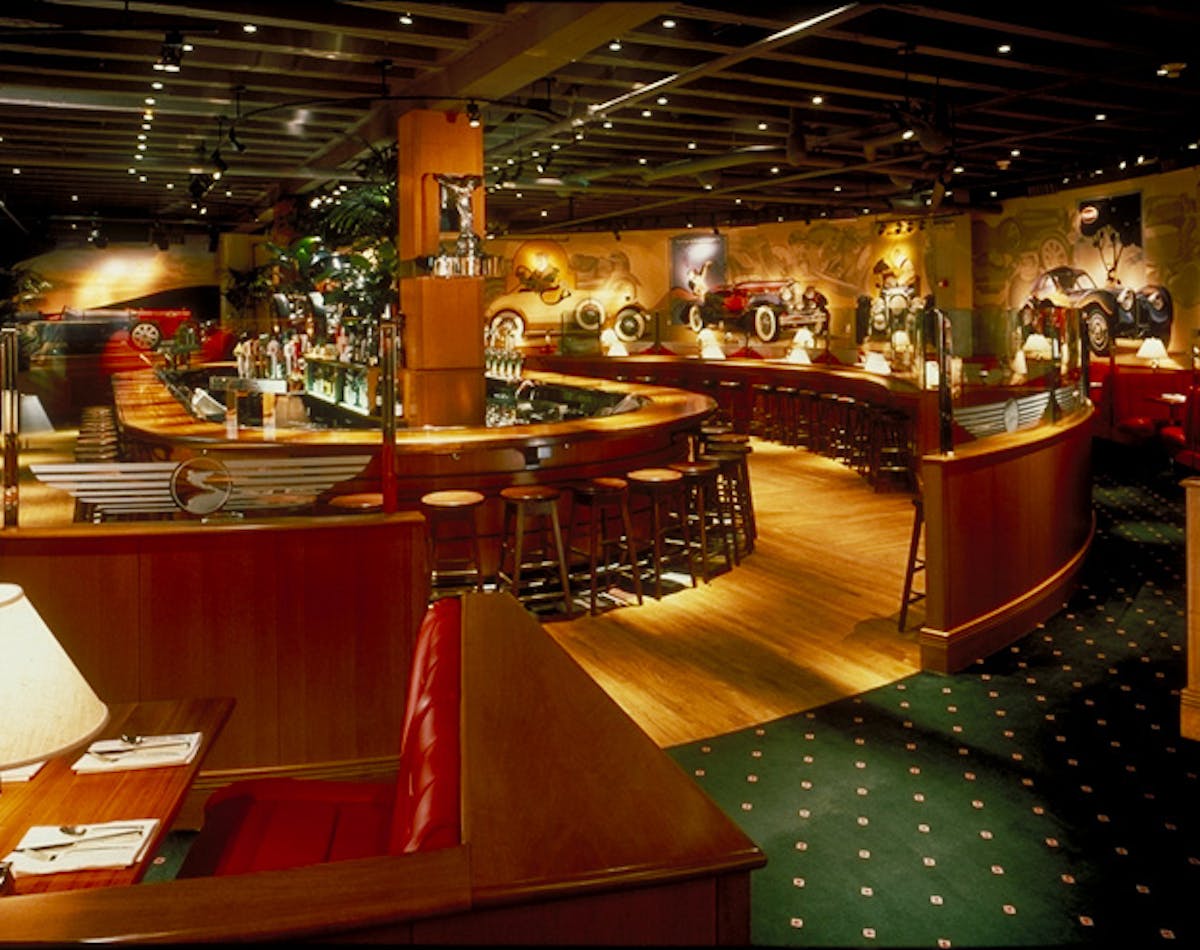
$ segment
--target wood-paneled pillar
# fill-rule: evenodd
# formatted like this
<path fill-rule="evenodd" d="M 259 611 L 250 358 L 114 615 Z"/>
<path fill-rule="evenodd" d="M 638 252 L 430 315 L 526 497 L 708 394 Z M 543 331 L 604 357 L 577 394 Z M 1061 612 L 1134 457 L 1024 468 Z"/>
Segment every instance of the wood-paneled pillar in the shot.
<path fill-rule="evenodd" d="M 1190 477 L 1181 482 L 1185 489 L 1186 533 L 1186 586 L 1187 590 L 1186 633 L 1187 682 L 1180 692 L 1181 701 L 1180 732 L 1183 738 L 1200 741 L 1200 543 L 1196 542 L 1200 534 L 1200 478 Z"/>
<path fill-rule="evenodd" d="M 409 426 L 438 425 L 483 425 L 486 393 L 483 338 L 483 277 L 457 277 L 405 276 L 399 280 L 399 299 L 404 318 L 403 334 L 404 366 L 401 377 L 404 418 Z M 464 113 L 417 110 L 405 113 L 398 121 L 398 157 L 399 259 L 407 262 L 440 254 L 440 188 L 437 175 L 483 175 L 482 128 L 471 128 Z M 483 186 L 471 198 L 477 230 L 485 222 Z"/>

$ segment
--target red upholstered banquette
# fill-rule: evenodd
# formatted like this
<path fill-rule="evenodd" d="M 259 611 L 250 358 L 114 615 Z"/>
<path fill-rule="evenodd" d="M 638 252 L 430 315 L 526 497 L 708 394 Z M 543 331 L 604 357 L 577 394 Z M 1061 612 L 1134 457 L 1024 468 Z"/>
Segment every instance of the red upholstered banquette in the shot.
<path fill-rule="evenodd" d="M 204 823 L 180 870 L 179 877 L 234 874 L 295 867 L 332 861 L 436 849 L 460 844 L 460 772 L 461 603 L 458 598 L 442 598 L 430 606 L 422 622 L 415 646 L 401 739 L 398 775 L 396 783 L 306 780 L 289 778 L 251 780 L 232 784 L 215 792 L 206 803 Z"/>

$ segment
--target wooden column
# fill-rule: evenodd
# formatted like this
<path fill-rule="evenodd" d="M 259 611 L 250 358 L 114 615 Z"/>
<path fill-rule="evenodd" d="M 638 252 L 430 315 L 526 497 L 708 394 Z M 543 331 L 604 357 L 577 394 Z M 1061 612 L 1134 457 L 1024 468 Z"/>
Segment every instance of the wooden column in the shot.
<path fill-rule="evenodd" d="M 1200 587 L 1200 548 L 1193 542 L 1196 532 L 1200 530 L 1200 478 L 1192 477 L 1184 480 L 1186 512 L 1186 569 L 1187 603 L 1186 615 L 1187 631 L 1187 684 L 1181 691 L 1181 734 L 1185 739 L 1200 740 Z"/>
<path fill-rule="evenodd" d="M 483 425 L 486 393 L 483 338 L 483 277 L 410 276 L 399 279 L 400 306 L 404 315 L 402 393 L 404 417 L 408 425 Z M 406 262 L 439 254 L 441 237 L 439 174 L 482 176 L 482 128 L 471 128 L 464 114 L 414 110 L 398 119 L 398 156 L 399 258 Z M 484 228 L 484 191 L 481 185 L 472 199 L 476 229 Z M 451 247 L 457 236 L 456 232 L 445 235 Z"/>

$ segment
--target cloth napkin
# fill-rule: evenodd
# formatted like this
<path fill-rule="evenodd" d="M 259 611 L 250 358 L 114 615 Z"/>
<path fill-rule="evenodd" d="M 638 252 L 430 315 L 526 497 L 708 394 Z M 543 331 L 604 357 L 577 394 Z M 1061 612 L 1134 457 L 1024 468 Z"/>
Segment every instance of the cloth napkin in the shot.
<path fill-rule="evenodd" d="M 11 864 L 13 872 L 19 876 L 97 869 L 129 867 L 145 854 L 159 820 L 154 818 L 115 821 L 74 826 L 71 835 L 58 826 L 31 826 L 16 847 L 3 860 Z"/>
<path fill-rule="evenodd" d="M 140 737 L 139 742 L 130 742 L 120 739 L 97 740 L 90 745 L 85 753 L 73 763 L 72 770 L 81 774 L 106 772 L 185 764 L 191 761 L 197 755 L 202 732 L 180 734 L 165 734 Z"/>

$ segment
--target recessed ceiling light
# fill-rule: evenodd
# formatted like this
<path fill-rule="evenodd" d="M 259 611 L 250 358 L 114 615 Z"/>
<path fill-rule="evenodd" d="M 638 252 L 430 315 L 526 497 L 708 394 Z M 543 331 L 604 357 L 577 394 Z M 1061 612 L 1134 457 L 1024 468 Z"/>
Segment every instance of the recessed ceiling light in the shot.
<path fill-rule="evenodd" d="M 412 15 L 406 12 L 399 16 L 399 23 L 406 26 L 410 26 L 414 23 Z"/>
<path fill-rule="evenodd" d="M 824 97 L 818 94 L 811 97 L 811 101 L 813 105 L 822 105 L 824 102 Z"/>
<path fill-rule="evenodd" d="M 641 114 L 641 117 L 648 118 L 652 116 L 652 111 L 648 109 L 644 109 Z"/>
<path fill-rule="evenodd" d="M 905 140 L 909 140 L 913 138 L 915 134 L 914 130 L 910 128 L 903 130 L 901 138 Z"/>
<path fill-rule="evenodd" d="M 173 182 L 168 182 L 165 187 L 169 190 L 173 190 L 175 186 Z"/>
<path fill-rule="evenodd" d="M 1127 160 L 1121 160 L 1118 166 L 1120 170 L 1125 170 L 1127 166 Z"/>
<path fill-rule="evenodd" d="M 1194 142 L 1190 142 L 1187 147 L 1190 150 L 1195 150 L 1200 148 L 1200 143 Z"/>
<path fill-rule="evenodd" d="M 1095 113 L 1095 121 L 1106 121 L 1107 117 L 1106 113 Z"/>
<path fill-rule="evenodd" d="M 953 172 L 956 174 L 962 174 L 965 170 L 964 166 L 960 165 L 955 165 L 953 168 Z"/>
<path fill-rule="evenodd" d="M 612 51 L 616 52 L 621 50 L 622 46 L 621 42 L 617 39 L 613 39 L 609 44 L 608 48 Z"/>
<path fill-rule="evenodd" d="M 687 142 L 687 147 L 689 150 L 693 150 L 697 148 L 697 143 L 693 141 Z"/>
<path fill-rule="evenodd" d="M 843 187 L 839 185 L 835 185 L 833 188 L 834 193 L 835 192 L 841 192 Z"/>
<path fill-rule="evenodd" d="M 668 97 L 664 95 L 660 95 L 656 100 L 657 104 L 662 105 L 668 104 Z"/>
<path fill-rule="evenodd" d="M 258 28 L 255 24 L 248 23 L 244 24 L 242 28 L 245 33 L 250 34 L 256 33 Z"/>
<path fill-rule="evenodd" d="M 667 18 L 662 21 L 662 26 L 667 29 L 671 29 L 675 28 L 676 24 L 675 19 Z"/>
<path fill-rule="evenodd" d="M 21 169 L 18 167 L 13 167 L 12 172 L 15 176 L 21 174 Z"/>
<path fill-rule="evenodd" d="M 1010 155 L 1015 158 L 1020 156 L 1021 152 L 1019 148 L 1014 148 L 1010 150 Z"/>
<path fill-rule="evenodd" d="M 768 123 L 764 122 L 759 122 L 757 128 L 760 130 L 765 131 L 768 127 Z"/>
<path fill-rule="evenodd" d="M 161 81 L 157 81 L 157 80 L 151 83 L 151 88 L 157 91 L 164 89 L 164 85 Z"/>
<path fill-rule="evenodd" d="M 998 192 L 995 190 L 991 190 L 989 193 L 990 197 L 994 198 L 998 197 Z"/>
<path fill-rule="evenodd" d="M 71 201 L 73 202 L 77 202 L 78 200 L 78 195 L 76 194 L 72 194 L 71 197 Z"/>
<path fill-rule="evenodd" d="M 779 166 L 772 166 L 769 171 L 773 174 L 777 174 L 781 171 L 780 170 Z"/>
<path fill-rule="evenodd" d="M 1011 53 L 1012 49 L 1011 45 L 1007 43 L 1003 43 L 997 47 L 997 51 L 1001 54 L 1006 54 Z"/>
<path fill-rule="evenodd" d="M 612 121 L 607 119 L 602 122 L 602 127 L 606 129 L 612 129 L 613 125 Z"/>

